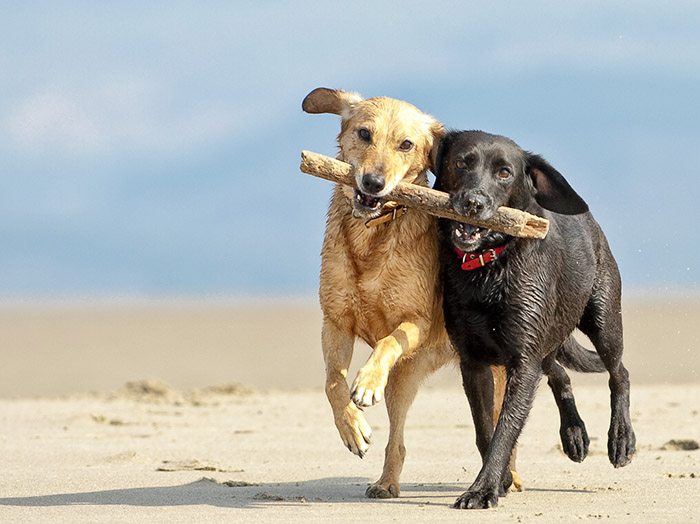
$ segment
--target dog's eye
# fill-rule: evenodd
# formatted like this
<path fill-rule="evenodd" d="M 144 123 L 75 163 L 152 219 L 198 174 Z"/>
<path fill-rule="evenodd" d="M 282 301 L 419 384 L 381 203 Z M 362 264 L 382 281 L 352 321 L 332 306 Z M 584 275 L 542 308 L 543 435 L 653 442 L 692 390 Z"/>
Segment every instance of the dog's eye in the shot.
<path fill-rule="evenodd" d="M 400 150 L 405 152 L 410 151 L 413 147 L 414 144 L 410 141 L 406 140 L 400 144 L 399 149 Z"/>
<path fill-rule="evenodd" d="M 506 168 L 502 168 L 498 173 L 498 176 L 503 179 L 510 177 L 511 173 L 510 169 Z"/>
<path fill-rule="evenodd" d="M 457 160 L 455 166 L 459 169 L 466 169 L 467 167 L 467 165 L 465 161 L 463 160 Z"/>
<path fill-rule="evenodd" d="M 358 133 L 359 138 L 365 141 L 369 141 L 371 136 L 369 131 L 365 128 L 360 128 L 357 133 Z"/>

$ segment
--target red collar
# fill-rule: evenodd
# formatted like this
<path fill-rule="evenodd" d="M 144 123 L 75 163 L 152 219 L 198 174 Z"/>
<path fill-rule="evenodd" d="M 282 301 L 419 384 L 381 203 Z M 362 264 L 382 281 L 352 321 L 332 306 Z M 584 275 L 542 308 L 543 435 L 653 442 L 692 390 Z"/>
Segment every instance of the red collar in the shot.
<path fill-rule="evenodd" d="M 461 269 L 469 271 L 479 268 L 496 259 L 501 252 L 505 249 L 505 246 L 501 246 L 482 253 L 466 253 L 455 247 L 456 252 L 462 259 Z"/>

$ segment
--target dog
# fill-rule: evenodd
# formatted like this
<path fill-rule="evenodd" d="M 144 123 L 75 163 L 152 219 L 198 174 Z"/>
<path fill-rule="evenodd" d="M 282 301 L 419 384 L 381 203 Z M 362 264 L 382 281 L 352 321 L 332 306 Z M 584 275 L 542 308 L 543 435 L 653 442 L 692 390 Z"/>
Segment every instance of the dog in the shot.
<path fill-rule="evenodd" d="M 339 184 L 335 187 L 327 215 L 326 230 L 322 247 L 319 295 L 323 316 L 322 347 L 326 370 L 325 389 L 341 439 L 350 451 L 362 458 L 370 446 L 371 430 L 361 410 L 378 402 L 385 396 L 390 423 L 390 430 L 382 476 L 365 491 L 370 498 L 397 497 L 400 493 L 399 479 L 405 456 L 403 433 L 407 412 L 424 378 L 447 363 L 458 361 L 444 329 L 438 279 L 436 220 L 423 213 L 394 206 L 383 198 L 401 181 L 427 185 L 430 153 L 445 131 L 439 122 L 406 102 L 384 97 L 365 99 L 355 93 L 318 87 L 306 96 L 301 107 L 308 113 L 329 113 L 341 116 L 338 158 L 354 166 L 358 191 Z M 371 355 L 358 372 L 350 389 L 346 380 L 356 338 L 361 339 L 373 348 Z"/>
<path fill-rule="evenodd" d="M 351 452 L 362 458 L 370 445 L 371 430 L 360 410 L 385 398 L 390 425 L 382 475 L 365 493 L 370 498 L 397 497 L 400 493 L 399 478 L 406 454 L 403 435 L 406 416 L 421 382 L 440 367 L 458 361 L 445 330 L 438 270 L 436 219 L 424 213 L 395 206 L 385 198 L 400 180 L 427 186 L 431 155 L 444 133 L 444 128 L 437 120 L 405 102 L 385 97 L 363 99 L 359 94 L 319 87 L 307 95 L 301 107 L 307 113 L 329 113 L 341 116 L 338 157 L 355 167 L 357 190 L 336 184 L 329 208 L 322 250 L 319 296 L 323 314 L 322 347 L 326 370 L 325 391 L 342 441 Z M 582 371 L 600 371 L 599 367 L 572 338 L 565 343 L 558 357 L 568 367 Z M 370 357 L 358 372 L 350 389 L 346 380 L 356 338 L 361 339 L 373 348 Z M 505 369 L 493 367 L 489 393 L 493 419 L 497 419 L 505 389 Z M 568 377 L 563 369 L 552 386 L 556 397 L 565 397 Z M 563 417 L 578 419 L 578 414 L 566 402 L 559 402 Z M 522 489 L 522 483 L 515 472 L 514 452 L 510 461 L 514 489 Z"/>
<path fill-rule="evenodd" d="M 531 407 L 540 375 L 560 375 L 555 360 L 558 348 L 578 327 L 592 342 L 610 376 L 611 420 L 608 436 L 608 457 L 615 468 L 628 465 L 635 451 L 636 441 L 629 414 L 629 375 L 622 362 L 621 281 L 619 271 L 602 230 L 588 210 L 588 206 L 556 169 L 540 156 L 525 151 L 508 138 L 477 131 L 447 132 L 434 154 L 436 170 L 436 189 L 448 192 L 454 209 L 478 220 L 488 220 L 499 206 L 509 206 L 550 219 L 550 233 L 542 240 L 516 238 L 495 231 L 444 219 L 438 220 L 439 254 L 445 324 L 449 337 L 459 355 L 464 388 L 471 405 L 476 429 L 480 436 L 483 465 L 473 484 L 455 501 L 456 508 L 486 508 L 497 505 L 508 477 L 508 461 Z M 491 378 L 488 366 L 498 364 L 506 367 L 507 385 L 501 413 L 494 431 L 492 414 L 484 403 Z M 574 435 L 567 454 L 575 460 L 583 460 L 588 449 L 585 428 L 573 417 L 562 417 L 562 443 L 565 433 Z M 474 269 L 463 268 L 463 260 L 480 259 L 484 262 Z M 573 396 L 556 399 L 558 404 L 573 402 Z"/>

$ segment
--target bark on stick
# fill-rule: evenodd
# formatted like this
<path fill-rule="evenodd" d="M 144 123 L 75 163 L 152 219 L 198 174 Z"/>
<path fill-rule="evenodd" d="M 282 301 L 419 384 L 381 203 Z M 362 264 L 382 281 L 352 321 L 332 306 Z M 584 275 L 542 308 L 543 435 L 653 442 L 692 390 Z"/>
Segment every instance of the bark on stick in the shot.
<path fill-rule="evenodd" d="M 550 225 L 548 220 L 517 209 L 505 207 L 500 207 L 488 221 L 482 221 L 457 213 L 450 204 L 449 197 L 446 193 L 429 188 L 409 183 L 400 182 L 386 198 L 415 209 L 440 217 L 447 218 L 502 232 L 514 236 L 528 238 L 545 238 Z M 308 151 L 302 151 L 301 171 L 314 176 L 356 188 L 355 179 L 352 166 L 345 162 L 323 155 Z"/>

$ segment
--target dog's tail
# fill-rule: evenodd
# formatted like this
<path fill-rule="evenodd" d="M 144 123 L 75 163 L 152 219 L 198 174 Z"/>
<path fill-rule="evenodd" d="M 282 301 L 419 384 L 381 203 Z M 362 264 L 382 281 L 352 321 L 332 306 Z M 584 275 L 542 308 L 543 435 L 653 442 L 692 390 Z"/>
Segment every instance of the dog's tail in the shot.
<path fill-rule="evenodd" d="M 600 357 L 597 352 L 589 350 L 580 345 L 571 334 L 557 352 L 556 360 L 565 367 L 571 370 L 584 373 L 598 373 L 607 371 Z"/>

